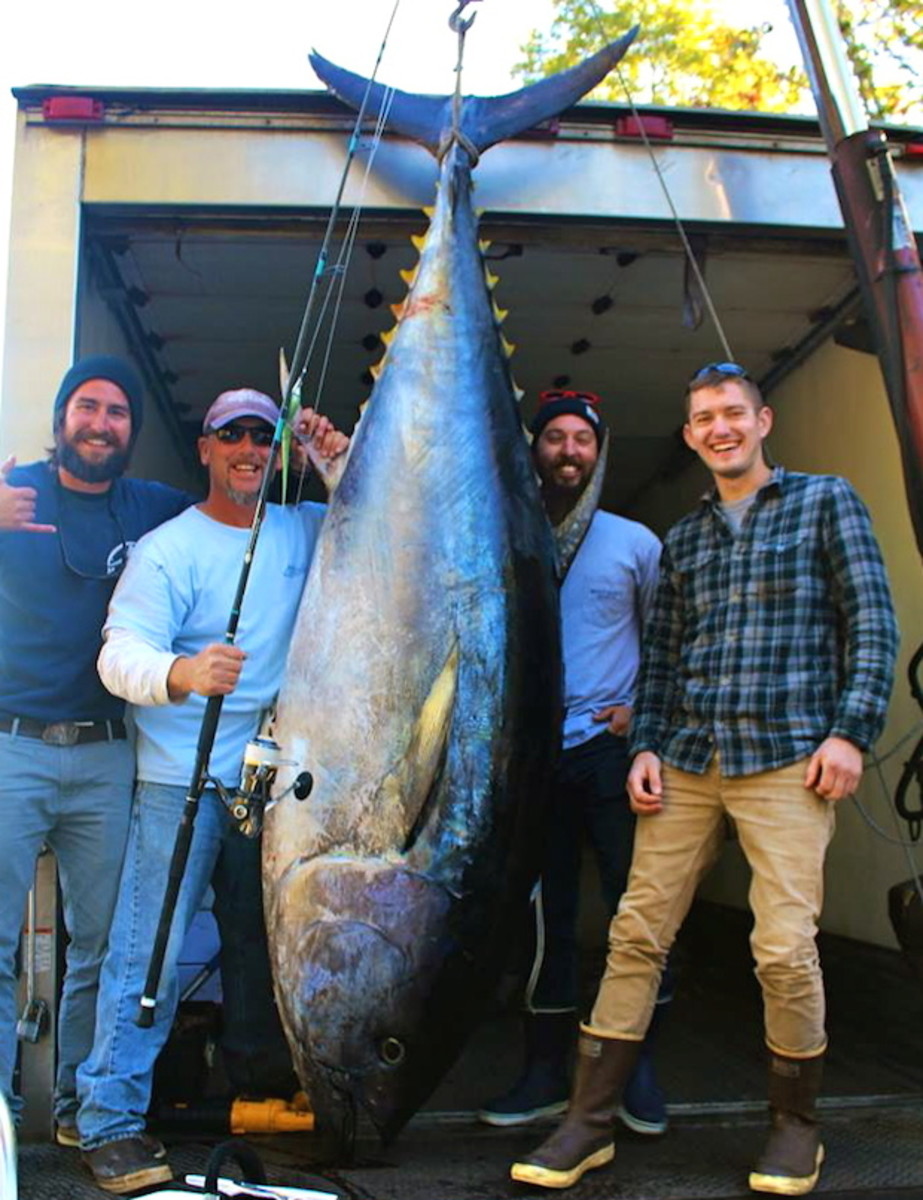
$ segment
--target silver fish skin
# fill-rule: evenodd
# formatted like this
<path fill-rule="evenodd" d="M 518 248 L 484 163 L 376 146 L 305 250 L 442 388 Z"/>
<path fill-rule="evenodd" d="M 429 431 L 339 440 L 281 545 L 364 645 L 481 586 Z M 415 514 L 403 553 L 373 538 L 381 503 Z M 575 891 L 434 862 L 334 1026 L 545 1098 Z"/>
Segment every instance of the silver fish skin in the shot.
<path fill-rule="evenodd" d="M 280 771 L 264 832 L 264 895 L 277 998 L 295 1062 L 321 1127 L 342 1146 L 349 1142 L 358 1110 L 366 1112 L 386 1140 L 395 1135 L 436 1086 L 476 1023 L 507 956 L 512 919 L 524 909 L 535 874 L 539 816 L 557 752 L 562 707 L 555 547 L 541 501 L 478 241 L 469 152 L 456 142 L 444 153 L 434 213 L 379 379 L 353 437 L 346 467 L 330 503 L 303 597 L 272 730 L 290 764 Z M 298 802 L 290 789 L 304 770 L 315 779 L 310 798 Z"/>

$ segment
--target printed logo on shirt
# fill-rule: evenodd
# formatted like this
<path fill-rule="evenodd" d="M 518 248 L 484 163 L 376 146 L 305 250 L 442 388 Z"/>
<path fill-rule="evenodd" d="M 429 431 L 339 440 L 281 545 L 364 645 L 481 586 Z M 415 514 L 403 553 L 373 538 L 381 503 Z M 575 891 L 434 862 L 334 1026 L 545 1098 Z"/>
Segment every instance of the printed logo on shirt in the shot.
<path fill-rule="evenodd" d="M 132 540 L 126 540 L 119 543 L 110 550 L 106 560 L 106 575 L 110 577 L 119 575 L 123 569 L 136 543 Z"/>

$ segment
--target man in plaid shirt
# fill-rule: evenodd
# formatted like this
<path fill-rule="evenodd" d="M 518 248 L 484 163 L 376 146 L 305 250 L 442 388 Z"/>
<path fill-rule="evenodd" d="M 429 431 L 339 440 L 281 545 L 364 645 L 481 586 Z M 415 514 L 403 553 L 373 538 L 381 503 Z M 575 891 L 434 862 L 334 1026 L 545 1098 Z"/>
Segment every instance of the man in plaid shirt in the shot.
<path fill-rule="evenodd" d="M 769 465 L 762 449 L 774 418 L 747 372 L 734 362 L 703 367 L 689 383 L 684 438 L 713 475 L 714 489 L 665 539 L 659 587 L 645 635 L 631 742 L 633 762 L 627 786 L 638 821 L 630 884 L 610 928 L 609 957 L 590 1020 L 583 1028 L 578 1066 L 567 1119 L 537 1151 L 512 1167 L 513 1178 L 546 1187 L 566 1187 L 613 1157 L 612 1119 L 648 1025 L 665 959 L 702 878 L 720 852 L 725 814 L 733 820 L 751 870 L 752 948 L 763 995 L 769 1070 L 770 1134 L 749 1181 L 752 1190 L 781 1195 L 804 1195 L 815 1186 L 823 1157 L 815 1109 L 826 1045 L 824 992 L 815 939 L 823 895 L 823 863 L 834 828 L 836 802 L 855 792 L 862 774 L 862 755 L 881 733 L 893 679 L 898 637 L 886 574 L 866 509 L 850 485 L 839 477 L 798 475 Z"/>

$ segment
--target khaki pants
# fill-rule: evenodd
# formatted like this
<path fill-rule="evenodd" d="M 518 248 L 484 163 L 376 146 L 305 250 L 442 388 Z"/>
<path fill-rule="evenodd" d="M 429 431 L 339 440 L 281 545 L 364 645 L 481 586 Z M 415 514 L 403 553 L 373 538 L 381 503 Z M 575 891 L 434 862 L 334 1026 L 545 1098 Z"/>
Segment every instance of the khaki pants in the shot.
<path fill-rule="evenodd" d="M 815 940 L 823 896 L 823 864 L 835 823 L 835 806 L 803 787 L 806 761 L 748 777 L 722 778 L 716 758 L 703 776 L 663 767 L 664 807 L 660 813 L 638 819 L 629 885 L 610 927 L 608 959 L 588 1027 L 596 1035 L 642 1040 L 649 1022 L 666 956 L 693 900 L 698 883 L 715 860 L 723 840 L 725 814 L 732 818 L 752 873 L 749 900 L 755 923 L 750 940 L 763 997 L 766 1040 L 772 1050 L 793 1057 L 810 1057 L 822 1052 L 826 1045 L 823 983 Z"/>

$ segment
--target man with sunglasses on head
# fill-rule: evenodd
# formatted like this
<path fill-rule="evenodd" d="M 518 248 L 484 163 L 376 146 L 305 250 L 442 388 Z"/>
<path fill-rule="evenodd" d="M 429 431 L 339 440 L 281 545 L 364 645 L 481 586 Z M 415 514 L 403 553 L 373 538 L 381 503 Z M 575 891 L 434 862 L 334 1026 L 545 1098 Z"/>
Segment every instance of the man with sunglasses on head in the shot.
<path fill-rule="evenodd" d="M 725 817 L 732 819 L 751 871 L 752 949 L 762 991 L 768 1063 L 770 1134 L 748 1180 L 752 1191 L 799 1196 L 814 1189 L 823 1159 L 816 1110 L 826 1046 L 824 989 L 815 940 L 823 896 L 823 864 L 834 827 L 836 804 L 857 790 L 864 756 L 882 730 L 893 680 L 898 634 L 886 574 L 867 511 L 849 483 L 839 477 L 802 475 L 770 465 L 763 448 L 774 419 L 754 381 L 738 363 L 717 363 L 697 371 L 687 387 L 684 438 L 712 474 L 713 486 L 695 510 L 667 533 L 657 595 L 646 631 L 631 740 L 632 765 L 627 786 L 639 818 L 631 877 L 610 934 L 607 965 L 589 1023 L 582 1028 L 580 1061 L 567 1119 L 539 1149 L 512 1169 L 513 1178 L 547 1187 L 566 1187 L 613 1158 L 612 1117 L 648 1026 L 662 966 L 702 877 L 719 854 Z"/>
<path fill-rule="evenodd" d="M 206 499 L 140 541 L 111 601 L 99 663 L 100 676 L 111 691 L 129 701 L 137 730 L 137 782 L 120 892 L 101 976 L 96 1035 L 92 1052 L 78 1072 L 79 1126 L 85 1161 L 99 1187 L 119 1194 L 173 1178 L 160 1146 L 144 1133 L 156 1059 L 170 1031 L 178 999 L 177 964 L 183 937 L 214 875 L 217 905 L 235 882 L 233 863 L 244 840 L 216 788 L 208 786 L 201 797 L 163 965 L 153 1028 L 138 1028 L 136 1020 L 153 949 L 178 826 L 185 805 L 207 698 L 224 696 L 208 772 L 231 796 L 236 791 L 244 748 L 257 731 L 280 686 L 287 649 L 324 510 L 321 504 L 266 505 L 234 644 L 223 642 L 264 474 L 277 468 L 270 456 L 279 409 L 268 396 L 248 388 L 221 393 L 206 413 L 198 448 L 210 482 Z M 321 465 L 341 456 L 349 442 L 325 418 L 305 409 L 298 430 Z M 223 962 L 225 986 L 242 986 L 233 962 Z M 251 905 L 261 923 L 259 895 Z"/>
<path fill-rule="evenodd" d="M 658 538 L 645 526 L 594 507 L 605 431 L 597 395 L 586 391 L 544 391 L 531 426 L 533 458 L 540 480 L 543 503 L 560 545 L 571 523 L 579 518 L 579 502 L 594 504 L 583 519 L 589 522 L 578 549 L 568 561 L 561 589 L 562 641 L 565 701 L 561 754 L 556 768 L 543 836 L 541 886 L 534 905 L 536 953 L 525 995 L 524 1031 L 526 1056 L 523 1071 L 511 1090 L 479 1110 L 479 1119 L 494 1126 L 517 1126 L 565 1111 L 570 1090 L 569 1060 L 577 1031 L 578 985 L 577 928 L 582 847 L 588 841 L 598 866 L 602 894 L 609 913 L 614 913 L 627 882 L 636 820 L 625 787 L 629 764 L 627 735 L 632 713 L 643 623 L 656 586 L 661 548 Z M 654 1073 L 652 1055 L 653 1029 L 623 1097 L 620 1116 L 633 1131 L 653 1136 L 667 1128 L 665 1100 Z M 658 1012 L 658 1023 L 669 992 L 666 988 Z"/>
<path fill-rule="evenodd" d="M 131 547 L 143 534 L 182 511 L 192 498 L 161 484 L 124 477 L 143 419 L 143 388 L 130 364 L 109 356 L 90 356 L 75 363 L 63 377 L 53 404 L 54 446 L 48 458 L 18 468 L 10 457 L 0 469 L 0 824 L 0 1087 L 18 1122 L 23 1104 L 11 1091 L 17 1044 L 15 959 L 26 901 L 43 843 L 56 854 L 67 934 L 66 967 L 57 1023 L 58 1059 L 54 1104 L 58 1142 L 77 1145 L 75 1071 L 92 1044 L 98 976 L 115 902 L 129 820 L 135 761 L 123 722 L 124 704 L 103 688 L 95 668 L 108 602 Z"/>

